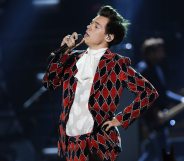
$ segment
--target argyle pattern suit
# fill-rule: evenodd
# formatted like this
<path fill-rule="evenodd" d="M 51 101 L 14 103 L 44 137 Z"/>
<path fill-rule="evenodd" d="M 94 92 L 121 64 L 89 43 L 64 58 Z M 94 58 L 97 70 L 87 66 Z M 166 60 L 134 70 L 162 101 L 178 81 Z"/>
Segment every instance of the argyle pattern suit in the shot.
<path fill-rule="evenodd" d="M 60 137 L 58 143 L 59 154 L 62 154 L 66 160 L 84 161 L 88 158 L 84 148 L 89 147 L 90 153 L 95 154 L 102 160 L 115 160 L 118 154 L 121 150 L 121 140 L 117 128 L 113 127 L 106 131 L 101 128 L 101 126 L 105 121 L 110 120 L 114 117 L 120 122 L 123 128 L 126 128 L 150 106 L 158 96 L 156 89 L 142 76 L 133 69 L 130 65 L 131 63 L 129 58 L 113 53 L 108 49 L 101 58 L 96 71 L 91 89 L 88 106 L 94 120 L 94 125 L 93 130 L 88 140 L 83 140 L 79 138 L 78 146 L 76 146 L 69 141 L 68 141 L 66 133 L 66 125 L 74 98 L 77 83 L 77 79 L 74 77 L 77 72 L 76 62 L 84 53 L 84 51 L 73 51 L 69 53 L 62 54 L 61 56 L 56 56 L 51 59 L 43 79 L 44 86 L 50 89 L 56 89 L 57 87 L 61 87 L 63 92 L 62 98 L 63 102 L 63 106 L 61 110 L 59 125 L 59 129 Z M 136 96 L 132 103 L 121 112 L 116 115 L 114 114 L 119 104 L 120 97 L 124 88 L 128 88 L 129 91 L 134 92 Z"/>

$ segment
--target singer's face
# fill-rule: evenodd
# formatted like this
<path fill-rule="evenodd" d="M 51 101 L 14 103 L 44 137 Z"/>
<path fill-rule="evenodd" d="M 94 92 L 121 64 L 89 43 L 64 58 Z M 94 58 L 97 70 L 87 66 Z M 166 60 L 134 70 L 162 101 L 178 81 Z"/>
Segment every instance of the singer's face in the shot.
<path fill-rule="evenodd" d="M 109 20 L 108 18 L 102 16 L 99 16 L 95 17 L 92 21 L 87 27 L 86 34 L 85 32 L 84 38 L 85 42 L 90 48 L 97 49 L 101 48 L 108 47 L 108 44 L 106 40 L 106 36 L 107 36 L 105 32 L 105 29 L 107 24 Z"/>

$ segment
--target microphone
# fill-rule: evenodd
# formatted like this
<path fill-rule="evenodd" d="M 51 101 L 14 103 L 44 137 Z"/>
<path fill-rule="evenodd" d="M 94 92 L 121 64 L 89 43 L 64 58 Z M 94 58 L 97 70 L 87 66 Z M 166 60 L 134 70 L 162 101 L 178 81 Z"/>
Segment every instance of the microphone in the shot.
<path fill-rule="evenodd" d="M 51 53 L 52 56 L 57 55 L 61 54 L 59 53 L 64 53 L 68 48 L 67 44 L 65 44 L 63 45 L 57 49 L 52 52 Z M 75 44 L 77 44 L 81 42 L 83 38 L 82 34 L 78 34 L 78 38 L 79 39 L 75 40 Z"/>

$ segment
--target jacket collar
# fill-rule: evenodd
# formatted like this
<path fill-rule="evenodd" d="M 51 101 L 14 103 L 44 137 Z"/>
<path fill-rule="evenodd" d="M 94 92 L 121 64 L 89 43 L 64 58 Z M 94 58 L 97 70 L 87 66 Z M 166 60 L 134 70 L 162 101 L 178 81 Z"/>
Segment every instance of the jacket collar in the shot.
<path fill-rule="evenodd" d="M 112 61 L 112 60 L 115 56 L 116 55 L 109 50 L 111 49 L 107 49 L 106 51 L 101 58 L 98 65 L 94 76 L 93 83 L 91 89 L 90 96 L 94 95 L 101 86 L 102 89 L 103 85 L 107 79 L 108 75 L 110 74 L 112 70 L 115 65 L 115 61 Z M 81 53 L 77 54 L 76 58 L 76 62 L 86 51 L 83 51 L 81 55 Z M 77 82 L 75 80 L 75 85 L 72 86 L 72 90 L 74 91 L 75 94 L 76 86 Z M 71 99 L 72 101 L 74 98 L 74 93 Z M 77 72 L 77 68 L 74 72 L 75 75 Z"/>

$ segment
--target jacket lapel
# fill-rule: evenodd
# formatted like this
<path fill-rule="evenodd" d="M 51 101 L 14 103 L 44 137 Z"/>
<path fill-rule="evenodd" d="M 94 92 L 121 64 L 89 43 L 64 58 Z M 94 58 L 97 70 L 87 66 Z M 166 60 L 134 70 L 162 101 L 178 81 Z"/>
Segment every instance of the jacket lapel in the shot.
<path fill-rule="evenodd" d="M 71 75 L 70 81 L 72 82 L 69 87 L 71 91 L 70 94 L 71 92 L 69 106 L 71 105 L 74 99 L 75 91 L 76 91 L 77 81 L 74 76 L 75 76 L 75 75 L 78 71 L 76 64 L 76 63 L 85 52 L 86 51 L 81 51 L 83 52 L 78 52 L 74 53 L 74 63 L 71 68 L 72 73 L 72 77 Z"/>
<path fill-rule="evenodd" d="M 114 58 L 115 54 L 113 53 L 108 49 L 107 49 L 103 56 L 101 58 L 97 67 L 97 68 L 94 78 L 93 83 L 91 88 L 90 97 L 95 94 L 100 87 L 103 87 L 103 85 L 106 81 L 108 76 L 112 70 L 115 65 L 115 62 L 114 61 L 110 61 Z"/>

